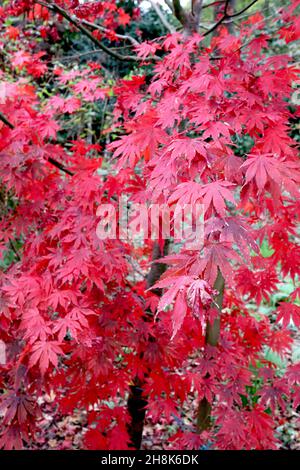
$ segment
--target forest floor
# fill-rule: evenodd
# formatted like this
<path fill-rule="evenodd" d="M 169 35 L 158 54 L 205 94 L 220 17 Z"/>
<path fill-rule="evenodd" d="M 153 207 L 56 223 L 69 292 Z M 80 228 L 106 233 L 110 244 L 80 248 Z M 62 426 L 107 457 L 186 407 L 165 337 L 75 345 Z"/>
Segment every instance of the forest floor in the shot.
<path fill-rule="evenodd" d="M 71 415 L 63 417 L 55 416 L 47 413 L 47 409 L 50 405 L 45 402 L 44 407 L 45 411 L 40 426 L 41 432 L 38 441 L 31 447 L 32 449 L 53 450 L 78 450 L 84 448 L 83 440 L 85 432 L 87 431 L 87 421 L 85 413 L 76 411 Z M 280 449 L 291 450 L 300 450 L 300 423 L 299 414 L 290 409 L 280 413 L 279 420 L 282 424 L 277 429 L 277 435 L 281 443 Z M 147 450 L 157 450 L 168 449 L 168 441 L 171 435 L 175 433 L 178 428 L 177 422 L 166 424 L 154 424 L 151 420 L 151 418 L 147 418 L 145 423 L 143 436 L 142 449 Z M 196 404 L 192 402 L 185 408 L 190 409 L 195 409 Z M 192 416 L 188 417 L 188 410 L 187 415 L 186 422 L 192 422 Z"/>
<path fill-rule="evenodd" d="M 80 411 L 76 411 L 71 415 L 62 417 L 58 414 L 55 415 L 51 414 L 52 404 L 55 399 L 54 395 L 51 397 L 46 397 L 42 405 L 43 411 L 43 418 L 40 423 L 40 427 L 41 431 L 38 439 L 31 448 L 33 449 L 52 450 L 78 450 L 84 448 L 84 435 L 87 430 L 87 416 L 85 412 Z M 290 407 L 285 410 L 279 410 L 278 421 L 280 424 L 276 430 L 277 436 L 281 443 L 280 449 L 289 450 L 300 450 L 300 415 Z M 151 419 L 146 417 L 143 436 L 142 447 L 143 450 L 157 450 L 168 449 L 168 443 L 169 439 L 178 429 L 178 424 L 175 419 L 172 423 L 153 423 Z M 183 410 L 185 416 L 184 425 L 192 425 L 194 416 L 193 413 L 197 406 L 197 398 L 190 397 Z M 300 349 L 300 331 L 296 336 L 295 341 Z"/>

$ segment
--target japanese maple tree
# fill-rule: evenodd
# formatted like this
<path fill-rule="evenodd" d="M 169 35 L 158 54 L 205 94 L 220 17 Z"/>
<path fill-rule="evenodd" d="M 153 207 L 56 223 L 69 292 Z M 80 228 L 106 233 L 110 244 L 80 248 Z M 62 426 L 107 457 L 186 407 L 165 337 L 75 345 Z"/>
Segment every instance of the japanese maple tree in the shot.
<path fill-rule="evenodd" d="M 156 3 L 155 8 L 167 34 L 145 42 L 137 25 L 142 13 L 135 2 L 97 1 L 93 2 L 16 0 L 4 2 L 0 10 L 1 29 L 0 44 L 0 113 L 1 249 L 2 253 L 0 335 L 7 359 L 1 366 L 1 447 L 8 449 L 35 448 L 42 434 L 45 400 L 54 416 L 66 416 L 83 409 L 88 423 L 83 445 L 89 449 L 140 449 L 145 418 L 166 427 L 172 422 L 173 433 L 160 446 L 170 449 L 275 449 L 280 445 L 276 433 L 281 410 L 300 405 L 300 365 L 294 362 L 282 367 L 271 359 L 270 351 L 282 359 L 290 357 L 296 329 L 300 327 L 299 280 L 300 250 L 298 243 L 300 164 L 291 124 L 300 117 L 294 97 L 299 71 L 287 47 L 300 37 L 299 0 L 288 2 L 265 19 L 255 0 L 237 9 L 230 0 L 209 3 L 193 0 L 188 11 L 176 0 L 171 5 L 172 23 Z M 119 213 L 119 198 L 125 195 L 129 204 L 158 204 L 166 208 L 201 204 L 204 208 L 204 242 L 196 251 L 171 239 L 146 237 L 142 245 L 121 237 L 101 239 L 96 235 L 100 205 L 109 204 Z M 56 54 L 70 32 L 86 40 L 99 60 L 66 64 Z M 293 281 L 294 290 L 266 314 L 263 308 L 287 276 Z M 103 57 L 132 67 L 117 76 L 103 61 Z M 202 28 L 201 17 L 208 6 L 215 15 L 209 27 Z M 283 49 L 270 56 L 268 46 L 277 40 Z M 101 121 L 92 121 L 100 108 L 104 110 Z M 193 420 L 185 420 L 187 407 Z"/>

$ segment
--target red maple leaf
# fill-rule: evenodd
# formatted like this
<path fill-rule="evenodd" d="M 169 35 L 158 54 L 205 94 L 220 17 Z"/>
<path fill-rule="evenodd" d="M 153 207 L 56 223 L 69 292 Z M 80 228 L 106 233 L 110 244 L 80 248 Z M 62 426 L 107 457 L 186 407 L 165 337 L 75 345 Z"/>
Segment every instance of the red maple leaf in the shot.
<path fill-rule="evenodd" d="M 285 328 L 289 326 L 292 322 L 297 328 L 300 328 L 300 306 L 297 305 L 289 302 L 281 302 L 277 310 L 277 316 L 276 321 L 279 322 L 277 323 L 282 322 L 282 326 Z"/>
<path fill-rule="evenodd" d="M 63 351 L 59 345 L 59 342 L 55 341 L 38 341 L 31 347 L 31 353 L 29 363 L 29 367 L 33 367 L 34 365 L 38 364 L 42 374 L 45 374 L 50 364 L 57 368 L 58 362 L 58 355 L 63 353 Z"/>
<path fill-rule="evenodd" d="M 295 162 L 285 161 L 276 157 L 271 154 L 259 154 L 257 155 L 249 155 L 247 161 L 240 168 L 246 168 L 246 173 L 245 175 L 246 179 L 245 184 L 248 184 L 249 182 L 254 180 L 259 191 L 261 193 L 267 184 L 267 183 L 271 183 L 270 190 L 275 197 L 278 197 L 282 186 L 293 195 L 298 196 L 298 185 L 300 181 L 300 169 L 299 164 Z"/>
<path fill-rule="evenodd" d="M 216 181 L 204 185 L 194 182 L 181 183 L 176 188 L 168 200 L 169 204 L 177 202 L 178 206 L 182 207 L 186 204 L 194 204 L 198 201 L 204 204 L 205 211 L 210 211 L 214 209 L 220 216 L 224 216 L 226 208 L 225 199 L 236 205 L 232 191 L 228 188 L 232 188 L 236 185 L 227 181 Z"/>

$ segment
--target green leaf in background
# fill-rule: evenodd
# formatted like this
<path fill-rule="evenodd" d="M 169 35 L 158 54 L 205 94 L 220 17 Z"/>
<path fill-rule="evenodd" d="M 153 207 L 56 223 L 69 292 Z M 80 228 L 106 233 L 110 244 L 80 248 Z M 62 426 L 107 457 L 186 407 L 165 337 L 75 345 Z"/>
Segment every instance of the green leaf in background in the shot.
<path fill-rule="evenodd" d="M 266 360 L 271 362 L 277 366 L 278 368 L 282 370 L 286 368 L 287 363 L 286 360 L 284 360 L 276 353 L 270 349 L 268 349 L 265 354 L 265 358 Z"/>
<path fill-rule="evenodd" d="M 267 240 L 265 239 L 264 239 L 260 248 L 261 255 L 265 258 L 271 257 L 274 254 L 275 250 L 271 247 L 269 245 Z"/>

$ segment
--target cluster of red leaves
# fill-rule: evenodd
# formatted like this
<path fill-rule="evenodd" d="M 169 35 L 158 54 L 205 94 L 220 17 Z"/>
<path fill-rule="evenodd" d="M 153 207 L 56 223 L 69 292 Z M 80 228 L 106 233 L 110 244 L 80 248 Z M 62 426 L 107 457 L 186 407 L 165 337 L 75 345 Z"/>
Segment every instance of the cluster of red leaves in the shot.
<path fill-rule="evenodd" d="M 114 32 L 119 26 L 123 27 L 129 24 L 131 20 L 139 18 L 139 8 L 135 8 L 132 13 L 132 17 L 121 7 L 116 0 L 80 2 L 79 0 L 58 0 L 54 2 L 45 1 L 40 3 L 35 0 L 10 0 L 4 7 L 0 7 L 0 17 L 6 18 L 10 16 L 17 17 L 21 15 L 26 15 L 29 21 L 37 22 L 39 25 L 37 29 L 42 37 L 57 40 L 59 39 L 59 35 L 51 14 L 51 3 L 56 5 L 66 11 L 75 18 L 82 19 L 93 22 L 101 17 L 102 22 L 102 27 L 107 30 L 104 35 L 112 40 L 116 39 Z M 20 29 L 10 25 L 9 30 L 10 35 L 14 40 L 20 33 Z M 58 15 L 58 19 L 61 24 L 63 19 L 62 15 Z M 47 8 L 47 2 L 50 6 L 50 9 Z M 96 36 L 101 36 L 98 31 Z"/>
<path fill-rule="evenodd" d="M 292 347 L 291 321 L 299 327 L 299 308 L 296 303 L 298 291 L 278 307 L 276 322 L 270 317 L 250 310 L 249 301 L 255 300 L 258 305 L 275 291 L 281 275 L 297 278 L 299 254 L 296 229 L 299 223 L 299 196 L 300 168 L 294 141 L 289 135 L 288 121 L 292 114 L 287 104 L 298 73 L 288 56 L 266 57 L 262 17 L 260 24 L 264 40 L 251 39 L 257 17 L 242 24 L 238 41 L 247 45 L 240 50 L 236 39 L 224 27 L 209 48 L 202 45 L 202 38 L 197 35 L 187 39 L 176 33 L 152 44 L 139 45 L 138 54 L 145 59 L 159 49 L 163 58 L 156 63 L 150 86 L 141 75 L 116 85 L 115 127 L 124 127 L 125 135 L 112 143 L 110 148 L 118 159 L 117 173 L 103 180 L 98 171 L 102 159 L 90 157 L 102 150 L 78 139 L 68 151 L 55 141 L 63 123 L 59 113 L 75 113 L 81 101 L 101 100 L 107 92 L 91 71 L 67 75 L 57 72 L 61 84 L 75 78 L 68 97 L 54 96 L 42 107 L 34 87 L 21 80 L 6 81 L 0 105 L 2 114 L 9 116 L 14 128 L 1 126 L 0 175 L 2 183 L 15 201 L 0 224 L 2 249 L 7 249 L 10 239 L 23 239 L 22 258 L 1 274 L 1 301 L 0 334 L 6 345 L 7 361 L 1 368 L 1 407 L 4 417 L 1 424 L 1 446 L 8 448 L 30 447 L 41 415 L 40 404 L 45 393 L 55 392 L 55 404 L 65 416 L 78 408 L 87 410 L 89 427 L 85 440 L 87 448 L 128 449 L 127 425 L 129 417 L 124 403 L 134 376 L 145 382 L 144 391 L 152 419 L 170 421 L 181 412 L 183 403 L 191 393 L 214 404 L 212 414 L 214 426 L 200 436 L 193 430 L 179 429 L 168 443 L 174 448 L 197 448 L 208 440 L 218 449 L 268 449 L 276 447 L 276 410 L 294 401 L 294 407 L 299 406 L 300 365 L 294 365 L 283 372 L 265 358 L 266 347 L 284 357 Z M 118 204 L 116 197 L 126 193 L 132 201 L 168 204 L 203 203 L 205 212 L 204 245 L 200 251 L 190 251 L 183 246 L 179 254 L 168 255 L 164 260 L 170 267 L 155 287 L 165 289 L 161 298 L 146 290 L 145 281 L 135 281 L 134 265 L 150 264 L 151 240 L 141 250 L 122 240 L 99 240 L 96 234 L 98 205 L 102 203 Z M 218 268 L 224 277 L 226 286 L 219 344 L 214 347 L 205 344 L 205 329 L 217 313 L 211 307 Z M 233 136 L 251 136 L 253 144 L 249 155 L 235 156 Z M 272 256 L 263 259 L 258 248 L 259 242 L 266 238 L 275 251 Z M 50 163 L 54 155 L 74 176 L 61 172 Z M 23 54 L 14 65 L 27 67 L 31 63 Z M 145 321 L 145 308 L 157 313 L 151 321 Z M 40 57 L 34 56 L 31 61 L 40 65 Z M 292 18 L 294 3 L 286 13 Z"/>

